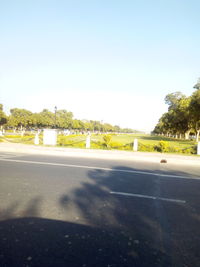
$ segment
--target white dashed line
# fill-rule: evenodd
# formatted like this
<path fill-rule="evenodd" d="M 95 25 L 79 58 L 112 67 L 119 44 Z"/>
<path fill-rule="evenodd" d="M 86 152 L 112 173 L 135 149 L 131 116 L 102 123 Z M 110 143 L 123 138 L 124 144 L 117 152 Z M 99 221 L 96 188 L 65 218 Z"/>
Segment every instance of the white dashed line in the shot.
<path fill-rule="evenodd" d="M 136 174 L 140 175 L 140 174 L 144 175 L 148 175 L 160 177 L 170 178 L 187 179 L 200 180 L 200 177 L 195 177 L 183 176 L 167 174 L 157 173 L 145 171 L 130 170 L 120 169 L 107 168 L 103 167 L 91 166 L 84 165 L 66 164 L 61 163 L 45 162 L 32 161 L 22 160 L 10 159 L 0 158 L 0 161 L 8 162 L 23 163 L 28 164 L 45 165 L 52 166 L 65 167 L 76 168 L 91 169 L 109 171 L 114 172 L 129 173 Z"/>
<path fill-rule="evenodd" d="M 110 194 L 118 195 L 127 196 L 141 198 L 143 198 L 155 200 L 160 200 L 164 201 L 173 202 L 185 204 L 187 202 L 184 200 L 174 199 L 166 198 L 151 196 L 139 194 L 135 194 L 122 192 L 112 192 L 111 190 Z"/>

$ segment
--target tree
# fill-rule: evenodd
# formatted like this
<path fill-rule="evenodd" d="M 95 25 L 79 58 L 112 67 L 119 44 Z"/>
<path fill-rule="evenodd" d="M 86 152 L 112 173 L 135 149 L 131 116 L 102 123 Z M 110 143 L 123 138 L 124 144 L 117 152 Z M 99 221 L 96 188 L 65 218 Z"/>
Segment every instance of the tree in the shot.
<path fill-rule="evenodd" d="M 178 91 L 178 92 L 171 93 L 167 95 L 166 95 L 165 99 L 165 103 L 169 105 L 169 106 L 168 110 L 173 109 L 175 109 L 176 108 L 179 101 L 181 99 L 185 97 L 185 95 Z"/>
<path fill-rule="evenodd" d="M 11 115 L 9 117 L 8 121 L 8 125 L 12 127 L 20 127 L 21 129 L 26 128 L 28 128 L 32 126 L 33 124 L 33 120 L 32 122 L 33 117 L 32 116 L 32 112 L 25 109 L 14 108 L 10 110 Z"/>
<path fill-rule="evenodd" d="M 193 127 L 195 131 L 196 135 L 196 140 L 198 143 L 200 132 L 200 91 L 199 89 L 193 93 L 191 99 L 190 107 L 190 111 Z"/>
<path fill-rule="evenodd" d="M 116 125 L 114 127 L 114 132 L 120 132 L 120 126 Z"/>
<path fill-rule="evenodd" d="M 181 137 L 182 134 L 185 135 L 185 139 L 189 139 L 189 135 L 192 129 L 192 123 L 190 106 L 191 104 L 191 97 L 187 97 L 180 92 L 176 92 L 174 93 L 168 94 L 165 98 L 165 103 L 169 104 L 168 111 L 168 112 L 163 114 L 159 121 L 154 130 L 155 133 L 162 133 L 167 135 L 172 134 L 177 136 L 178 135 Z"/>
<path fill-rule="evenodd" d="M 113 132 L 114 130 L 114 128 L 111 124 L 105 123 L 104 126 L 105 131 L 108 132 Z"/>
<path fill-rule="evenodd" d="M 82 126 L 80 121 L 76 119 L 75 118 L 72 122 L 72 129 L 77 130 L 83 129 L 82 128 Z"/>
<path fill-rule="evenodd" d="M 73 114 L 72 112 L 68 112 L 67 110 L 58 110 L 56 114 L 56 127 L 64 129 L 72 128 L 72 124 Z"/>
<path fill-rule="evenodd" d="M 3 111 L 3 106 L 4 105 L 0 104 L 0 125 L 1 127 L 5 124 L 7 123 L 7 117 L 5 113 Z"/>
<path fill-rule="evenodd" d="M 198 91 L 200 88 L 200 77 L 197 82 L 194 86 L 193 88 L 197 89 Z"/>
<path fill-rule="evenodd" d="M 90 122 L 93 126 L 94 131 L 101 131 L 101 127 L 102 129 L 101 124 L 99 121 L 95 121 L 91 120 Z"/>
<path fill-rule="evenodd" d="M 43 111 L 39 113 L 35 114 L 37 127 L 40 128 L 45 128 L 43 127 L 52 128 L 55 124 L 55 117 L 54 113 L 53 113 L 47 109 L 43 109 Z"/>

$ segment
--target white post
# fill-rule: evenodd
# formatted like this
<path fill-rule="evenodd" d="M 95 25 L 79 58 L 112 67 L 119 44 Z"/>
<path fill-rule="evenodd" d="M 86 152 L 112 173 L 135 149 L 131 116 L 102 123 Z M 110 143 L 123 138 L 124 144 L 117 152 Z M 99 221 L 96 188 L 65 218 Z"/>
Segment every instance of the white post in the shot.
<path fill-rule="evenodd" d="M 197 155 L 200 155 L 200 142 L 198 142 L 197 147 Z"/>
<path fill-rule="evenodd" d="M 34 143 L 35 145 L 39 145 L 39 136 L 37 132 L 35 136 Z"/>
<path fill-rule="evenodd" d="M 23 129 L 21 132 L 21 137 L 23 137 L 25 132 Z"/>
<path fill-rule="evenodd" d="M 138 139 L 134 139 L 133 148 L 134 152 L 137 152 L 138 150 Z"/>
<path fill-rule="evenodd" d="M 86 148 L 90 148 L 90 135 L 88 135 L 86 139 Z"/>

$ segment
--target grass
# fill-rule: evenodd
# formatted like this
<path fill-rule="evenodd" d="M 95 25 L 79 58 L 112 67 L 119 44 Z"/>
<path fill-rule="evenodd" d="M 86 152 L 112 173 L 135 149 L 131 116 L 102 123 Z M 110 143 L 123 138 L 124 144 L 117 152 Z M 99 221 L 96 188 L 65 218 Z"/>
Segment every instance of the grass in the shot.
<path fill-rule="evenodd" d="M 34 135 L 25 136 L 15 135 L 6 135 L 7 136 L 3 137 L 3 140 L 8 141 L 6 142 L 17 143 L 30 144 L 34 144 Z"/>
<path fill-rule="evenodd" d="M 96 149 L 112 149 L 129 150 L 133 150 L 133 145 L 134 139 L 138 139 L 140 151 L 155 151 L 155 146 L 159 146 L 160 141 L 164 141 L 167 142 L 170 148 L 170 152 L 191 154 L 194 149 L 193 149 L 196 144 L 196 142 L 192 140 L 179 140 L 172 138 L 164 137 L 160 136 L 156 136 L 141 134 L 111 134 L 112 137 L 108 147 L 107 147 L 103 138 L 104 135 L 96 134 L 91 134 L 91 148 Z M 85 148 L 86 135 L 71 135 L 67 136 L 59 135 L 58 138 L 58 146 Z M 23 137 L 15 135 L 8 135 L 0 139 L 0 142 L 4 140 L 15 143 L 34 144 L 34 135 L 23 136 Z M 42 136 L 40 136 L 40 144 L 42 144 Z"/>
<path fill-rule="evenodd" d="M 192 146 L 196 144 L 196 142 L 191 140 L 179 140 L 172 138 L 163 137 L 159 136 L 138 136 L 138 141 L 145 145 L 158 145 L 160 141 L 164 141 L 168 142 L 170 146 L 174 146 L 183 149 Z"/>
<path fill-rule="evenodd" d="M 138 139 L 138 143 L 139 142 L 145 145 L 158 145 L 160 141 L 166 141 L 168 142 L 170 146 L 175 146 L 181 148 L 185 148 L 196 144 L 196 142 L 195 141 L 187 140 L 179 140 L 172 138 L 164 137 L 160 136 L 144 135 L 133 135 L 135 134 L 128 135 L 124 134 L 122 135 L 113 135 L 111 141 L 120 143 L 123 145 L 130 143 L 131 143 L 135 140 L 133 139 Z M 102 141 L 103 141 L 103 137 L 102 135 L 100 136 L 92 136 L 92 140 L 97 139 L 95 140 Z"/>
<path fill-rule="evenodd" d="M 171 152 L 177 152 L 181 153 L 182 152 L 190 154 L 190 151 L 186 151 L 192 147 L 195 146 L 196 142 L 191 140 L 178 140 L 173 138 L 169 138 L 160 136 L 143 135 L 129 134 L 116 134 L 112 135 L 111 133 L 112 138 L 110 143 L 110 147 L 111 149 L 115 149 L 132 150 L 134 139 L 138 139 L 139 144 L 143 147 L 142 151 L 154 151 L 154 147 L 159 145 L 160 141 L 164 141 L 168 143 L 168 145 L 171 149 Z M 78 135 L 74 136 L 67 136 L 61 137 L 59 138 L 63 138 L 64 142 L 63 141 L 63 146 L 74 147 L 80 147 L 84 148 L 85 144 L 86 136 L 82 135 Z M 91 137 L 91 148 L 97 148 L 104 149 L 107 147 L 104 145 L 103 135 L 97 135 L 93 134 Z"/>

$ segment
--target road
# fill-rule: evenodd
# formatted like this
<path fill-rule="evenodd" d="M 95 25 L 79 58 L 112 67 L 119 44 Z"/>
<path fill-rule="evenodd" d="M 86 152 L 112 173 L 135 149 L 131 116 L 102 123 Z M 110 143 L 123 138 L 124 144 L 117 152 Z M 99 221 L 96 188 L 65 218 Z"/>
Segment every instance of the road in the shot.
<path fill-rule="evenodd" d="M 105 267 L 145 267 L 149 266 L 176 267 L 200 267 L 199 251 L 200 247 L 200 167 L 172 166 L 168 164 L 137 162 L 82 158 L 76 158 L 40 155 L 26 155 L 14 153 L 0 153 L 0 266 L 34 266 Z"/>

